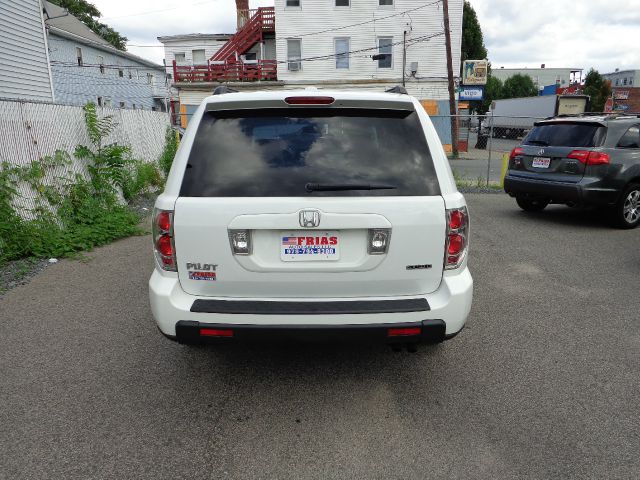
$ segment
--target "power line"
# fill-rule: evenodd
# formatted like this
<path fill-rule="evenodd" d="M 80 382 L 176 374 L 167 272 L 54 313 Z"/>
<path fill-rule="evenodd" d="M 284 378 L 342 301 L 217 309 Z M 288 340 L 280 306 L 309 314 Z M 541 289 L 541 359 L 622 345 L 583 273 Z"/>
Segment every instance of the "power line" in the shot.
<path fill-rule="evenodd" d="M 317 61 L 342 56 L 346 56 L 354 53 L 358 53 L 367 51 L 378 50 L 379 46 L 373 47 L 332 54 L 290 60 L 276 61 L 279 64 L 293 62 L 303 62 Z M 427 41 L 433 38 L 444 35 L 444 31 L 439 33 L 417 37 L 407 42 L 411 42 L 411 44 L 419 43 L 425 41 Z M 389 44 L 384 47 L 395 46 L 403 43 L 403 41 L 400 41 Z"/>
<path fill-rule="evenodd" d="M 98 68 L 102 67 L 109 70 L 130 70 L 149 71 L 157 73 L 164 73 L 166 68 L 164 65 L 160 65 L 156 68 L 135 66 L 135 65 L 100 64 L 92 64 L 83 62 L 80 66 L 77 62 L 69 61 L 63 61 L 53 60 L 50 62 L 52 66 L 81 68 Z"/>

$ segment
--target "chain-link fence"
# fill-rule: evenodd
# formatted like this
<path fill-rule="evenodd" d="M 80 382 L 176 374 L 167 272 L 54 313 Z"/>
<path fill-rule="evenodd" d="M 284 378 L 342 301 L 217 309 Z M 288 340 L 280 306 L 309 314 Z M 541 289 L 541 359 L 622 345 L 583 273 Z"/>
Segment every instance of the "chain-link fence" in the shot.
<path fill-rule="evenodd" d="M 480 186 L 490 183 L 497 184 L 501 183 L 505 165 L 504 158 L 516 147 L 520 145 L 533 126 L 535 122 L 542 119 L 533 117 L 514 117 L 483 115 L 461 115 L 454 117 L 458 123 L 458 158 L 450 157 L 450 163 L 457 179 L 461 183 L 472 184 Z M 446 125 L 450 132 L 451 116 L 430 116 L 435 125 Z M 447 139 L 442 139 L 447 151 L 452 151 L 451 144 L 447 143 Z"/>
<path fill-rule="evenodd" d="M 77 145 L 90 145 L 85 123 L 83 107 L 34 102 L 16 101 L 0 99 L 0 165 L 5 162 L 15 166 L 25 166 L 46 156 L 52 155 L 59 149 L 72 155 Z M 115 118 L 115 127 L 105 142 L 131 146 L 132 157 L 147 162 L 157 161 L 164 148 L 166 129 L 169 125 L 169 118 L 167 113 L 143 110 L 98 108 L 98 116 L 111 115 Z M 16 185 L 17 190 L 16 205 L 22 211 L 30 211 L 34 206 L 35 192 L 25 185 Z M 85 173 L 86 166 L 80 161 L 74 160 L 70 168 L 73 173 Z"/>

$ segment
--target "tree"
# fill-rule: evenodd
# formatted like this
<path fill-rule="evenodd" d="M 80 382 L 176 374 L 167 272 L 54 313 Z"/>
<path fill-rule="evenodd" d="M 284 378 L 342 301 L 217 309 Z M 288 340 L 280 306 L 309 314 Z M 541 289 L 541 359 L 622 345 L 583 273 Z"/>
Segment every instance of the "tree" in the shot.
<path fill-rule="evenodd" d="M 528 75 L 516 74 L 506 79 L 502 89 L 502 98 L 513 98 L 537 96 L 539 93 L 531 78 Z"/>
<path fill-rule="evenodd" d="M 593 112 L 602 112 L 607 99 L 611 96 L 611 87 L 610 82 L 602 77 L 597 70 L 591 68 L 585 78 L 583 93 L 591 97 L 591 106 L 590 110 Z"/>
<path fill-rule="evenodd" d="M 110 44 L 119 50 L 126 51 L 126 46 L 127 38 L 123 36 L 112 28 L 105 24 L 98 21 L 102 14 L 94 5 L 86 0 L 49 0 L 54 4 L 66 9 L 69 13 L 77 18 L 81 21 L 94 32 L 106 40 Z"/>
<path fill-rule="evenodd" d="M 488 76 L 487 83 L 484 88 L 484 101 L 473 102 L 475 109 L 479 115 L 485 115 L 489 111 L 492 101 L 502 98 L 502 94 L 503 84 L 501 80 L 492 76 Z"/>
<path fill-rule="evenodd" d="M 465 0 L 463 6 L 462 38 L 461 53 L 461 70 L 465 60 L 477 60 L 486 59 L 488 55 L 487 49 L 484 44 L 482 31 L 475 11 L 469 2 Z M 485 88 L 485 101 L 471 101 L 470 106 L 472 110 L 482 114 L 486 113 L 492 100 L 498 97 L 494 97 L 487 102 L 487 85 Z M 502 86 L 500 81 L 499 89 Z"/>
<path fill-rule="evenodd" d="M 479 60 L 487 58 L 488 53 L 483 41 L 483 34 L 475 11 L 469 2 L 465 0 L 463 7 L 462 37 L 461 54 L 461 61 L 468 60 Z"/>

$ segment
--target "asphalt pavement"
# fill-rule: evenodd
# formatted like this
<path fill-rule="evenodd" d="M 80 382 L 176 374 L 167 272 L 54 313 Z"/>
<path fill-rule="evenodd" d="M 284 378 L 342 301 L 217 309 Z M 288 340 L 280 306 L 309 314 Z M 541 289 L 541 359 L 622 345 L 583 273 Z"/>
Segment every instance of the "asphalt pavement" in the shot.
<path fill-rule="evenodd" d="M 299 479 L 491 479 L 522 478 L 631 479 L 640 478 L 640 297 L 638 293 L 640 231 L 613 230 L 604 215 L 553 206 L 539 214 L 525 214 L 505 195 L 467 195 L 472 217 L 471 269 L 475 280 L 475 299 L 467 327 L 457 338 L 438 346 L 421 348 L 417 353 L 396 353 L 383 346 L 285 346 L 187 347 L 168 341 L 157 331 L 150 314 L 146 283 L 152 268 L 149 236 L 128 238 L 90 253 L 88 261 L 63 260 L 0 298 L 0 479 L 258 478 Z"/>

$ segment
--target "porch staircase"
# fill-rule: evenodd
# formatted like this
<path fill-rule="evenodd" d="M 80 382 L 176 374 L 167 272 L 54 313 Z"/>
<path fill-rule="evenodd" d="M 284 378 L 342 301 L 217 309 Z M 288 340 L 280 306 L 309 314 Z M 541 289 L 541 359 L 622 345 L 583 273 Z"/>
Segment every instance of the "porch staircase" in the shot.
<path fill-rule="evenodd" d="M 217 62 L 234 63 L 238 61 L 240 55 L 244 54 L 258 42 L 263 41 L 265 33 L 275 32 L 275 11 L 274 7 L 261 7 L 254 11 L 247 21 L 231 38 L 225 45 L 212 56 L 210 60 Z"/>

